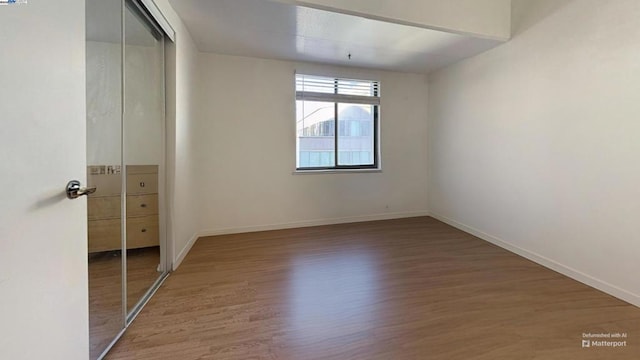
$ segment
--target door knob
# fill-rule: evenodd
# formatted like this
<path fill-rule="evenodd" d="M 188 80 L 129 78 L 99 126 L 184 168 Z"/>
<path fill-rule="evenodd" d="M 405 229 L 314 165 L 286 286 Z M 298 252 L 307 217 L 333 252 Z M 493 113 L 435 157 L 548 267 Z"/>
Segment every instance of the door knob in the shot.
<path fill-rule="evenodd" d="M 92 187 L 88 188 L 82 187 L 78 180 L 72 180 L 67 183 L 66 190 L 67 197 L 70 199 L 75 199 L 83 195 L 93 194 L 97 189 L 96 187 Z"/>

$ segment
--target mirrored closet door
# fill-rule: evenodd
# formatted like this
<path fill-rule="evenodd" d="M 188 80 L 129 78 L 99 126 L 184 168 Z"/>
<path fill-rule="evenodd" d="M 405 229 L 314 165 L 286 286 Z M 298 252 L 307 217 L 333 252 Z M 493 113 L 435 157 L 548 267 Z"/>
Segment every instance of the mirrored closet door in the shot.
<path fill-rule="evenodd" d="M 125 217 L 126 229 L 126 273 L 127 313 L 130 318 L 138 305 L 146 299 L 145 295 L 152 287 L 164 270 L 164 247 L 159 245 L 164 242 L 163 219 L 164 189 L 164 138 L 165 134 L 164 107 L 164 39 L 162 30 L 157 27 L 141 5 L 133 1 L 125 1 L 124 22 L 124 98 L 123 143 L 124 182 L 126 205 Z"/>
<path fill-rule="evenodd" d="M 88 232 L 90 359 L 102 358 L 167 275 L 165 223 L 165 151 L 164 34 L 142 3 L 134 0 L 86 0 L 87 155 L 87 182 L 89 187 L 96 187 L 96 192 L 88 196 Z"/>

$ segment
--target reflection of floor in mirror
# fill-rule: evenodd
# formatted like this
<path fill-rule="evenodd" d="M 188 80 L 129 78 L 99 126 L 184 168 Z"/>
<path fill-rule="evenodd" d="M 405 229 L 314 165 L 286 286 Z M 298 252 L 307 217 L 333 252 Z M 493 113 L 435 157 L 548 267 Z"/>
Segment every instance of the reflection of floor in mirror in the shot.
<path fill-rule="evenodd" d="M 91 359 L 97 358 L 104 349 L 121 329 L 123 324 L 121 278 L 121 251 L 109 251 L 111 252 L 94 253 L 89 255 L 89 293 L 90 347 Z M 140 249 L 132 249 L 127 251 L 127 277 L 128 281 L 127 300 L 128 308 L 131 309 L 159 276 L 157 269 L 160 258 L 159 246 Z"/>

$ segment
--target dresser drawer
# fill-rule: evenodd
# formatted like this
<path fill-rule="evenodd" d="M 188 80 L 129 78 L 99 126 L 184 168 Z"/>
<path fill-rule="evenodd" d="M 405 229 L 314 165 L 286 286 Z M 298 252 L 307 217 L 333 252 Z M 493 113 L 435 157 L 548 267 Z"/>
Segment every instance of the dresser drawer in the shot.
<path fill-rule="evenodd" d="M 158 216 L 145 216 L 141 217 L 127 218 L 127 249 L 146 247 L 155 246 L 159 246 L 159 231 Z"/>
<path fill-rule="evenodd" d="M 158 192 L 158 174 L 129 174 L 127 177 L 127 195 L 153 194 Z"/>
<path fill-rule="evenodd" d="M 90 220 L 109 219 L 120 218 L 121 214 L 121 203 L 120 196 L 94 197 L 92 196 L 88 198 L 88 219 Z"/>
<path fill-rule="evenodd" d="M 127 217 L 134 216 L 143 216 L 154 215 L 158 214 L 158 194 L 152 194 L 150 195 L 131 195 L 127 196 Z"/>
<path fill-rule="evenodd" d="M 89 174 L 87 178 L 87 187 L 96 187 L 96 191 L 88 197 L 113 196 L 120 195 L 122 186 L 122 179 L 121 175 L 117 174 L 101 175 L 93 175 Z"/>
<path fill-rule="evenodd" d="M 107 220 L 92 220 L 88 221 L 88 243 L 89 253 L 122 249 L 121 248 L 121 230 L 120 219 L 111 219 Z"/>
<path fill-rule="evenodd" d="M 127 165 L 126 170 L 128 175 L 135 174 L 149 174 L 153 173 L 157 174 L 158 172 L 158 165 Z"/>

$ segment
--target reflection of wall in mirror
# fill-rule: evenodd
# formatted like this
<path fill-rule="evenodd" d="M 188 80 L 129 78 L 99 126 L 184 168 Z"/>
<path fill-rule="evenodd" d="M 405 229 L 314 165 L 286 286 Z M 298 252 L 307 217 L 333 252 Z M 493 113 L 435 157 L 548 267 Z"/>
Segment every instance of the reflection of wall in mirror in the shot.
<path fill-rule="evenodd" d="M 153 47 L 133 46 L 128 45 L 126 61 L 125 140 L 125 160 L 127 164 L 141 165 L 146 164 L 160 164 L 162 158 L 163 116 L 162 57 L 157 55 L 158 49 Z M 121 155 L 121 76 L 121 44 L 103 42 L 87 41 L 86 53 L 87 81 L 87 162 L 92 165 L 119 164 Z"/>

